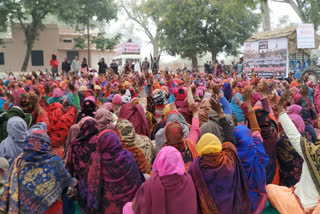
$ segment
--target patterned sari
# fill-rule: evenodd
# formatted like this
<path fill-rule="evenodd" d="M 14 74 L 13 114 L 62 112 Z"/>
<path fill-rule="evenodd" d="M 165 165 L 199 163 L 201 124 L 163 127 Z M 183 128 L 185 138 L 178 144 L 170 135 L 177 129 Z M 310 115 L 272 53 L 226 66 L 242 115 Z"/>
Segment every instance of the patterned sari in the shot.
<path fill-rule="evenodd" d="M 67 170 L 74 176 L 79 180 L 83 178 L 87 167 L 89 162 L 91 153 L 95 152 L 97 144 L 96 142 L 98 137 L 98 124 L 95 119 L 91 118 L 86 120 L 83 124 L 81 124 L 80 132 L 77 137 L 77 138 L 70 142 L 67 156 L 67 160 L 65 165 Z"/>
<path fill-rule="evenodd" d="M 5 190 L 0 203 L 0 211 L 7 213 L 30 213 L 41 214 L 46 212 L 58 199 L 66 187 L 75 185 L 76 183 L 65 169 L 61 160 L 57 155 L 52 154 L 51 149 L 51 142 L 49 136 L 43 131 L 37 130 L 39 131 L 33 131 L 26 141 L 23 154 L 18 157 L 10 171 L 7 181 L 5 185 Z"/>
<path fill-rule="evenodd" d="M 192 177 L 197 191 L 200 210 L 205 214 L 214 213 L 228 214 L 239 213 L 243 214 L 250 213 L 250 197 L 248 191 L 247 177 L 245 172 L 243 169 L 235 147 L 232 143 L 227 142 L 223 144 L 222 150 L 218 153 L 208 154 L 196 159 L 192 164 L 189 170 L 189 173 Z"/>
<path fill-rule="evenodd" d="M 132 155 L 129 151 L 122 149 L 119 138 L 115 132 L 110 130 L 106 130 L 99 134 L 97 142 L 97 148 L 96 152 L 92 153 L 90 162 L 84 178 L 80 181 L 80 185 L 79 189 L 80 193 L 80 205 L 84 213 L 103 213 L 107 214 L 112 213 L 121 213 L 123 206 L 128 202 L 132 201 L 136 192 L 145 180 L 145 179 L 141 172 Z"/>
<path fill-rule="evenodd" d="M 253 213 L 264 209 L 267 199 L 265 188 L 266 184 L 266 168 L 269 158 L 266 153 L 260 138 L 258 137 L 253 137 L 252 133 L 245 125 L 239 125 L 234 128 L 233 133 L 236 139 L 237 145 L 236 144 L 237 151 L 243 167 L 247 175 L 248 179 L 248 185 L 251 204 L 251 212 Z"/>
<path fill-rule="evenodd" d="M 193 143 L 187 140 L 183 139 L 184 134 L 182 126 L 179 123 L 175 122 L 171 122 L 166 126 L 164 131 L 167 142 L 163 145 L 166 146 L 172 146 L 176 148 L 177 150 L 181 152 L 182 157 L 185 164 L 185 172 L 188 172 L 189 168 L 191 164 L 198 156 L 198 154 Z"/>

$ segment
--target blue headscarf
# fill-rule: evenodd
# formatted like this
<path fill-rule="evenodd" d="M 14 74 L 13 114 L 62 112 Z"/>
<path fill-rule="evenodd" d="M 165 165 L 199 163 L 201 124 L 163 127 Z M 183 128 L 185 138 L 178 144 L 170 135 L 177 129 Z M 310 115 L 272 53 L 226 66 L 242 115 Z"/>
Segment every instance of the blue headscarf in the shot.
<path fill-rule="evenodd" d="M 238 123 L 239 122 L 244 122 L 245 118 L 245 117 L 242 110 L 239 105 L 236 104 L 233 97 L 232 97 L 230 105 L 232 110 L 232 114 L 233 113 L 236 115 Z M 242 102 L 243 100 L 242 95 L 238 93 L 237 94 L 237 95 Z"/>
<path fill-rule="evenodd" d="M 25 143 L 23 157 L 19 157 L 16 161 L 14 167 L 11 167 L 3 195 L 0 201 L 0 210 L 11 213 L 12 212 L 16 213 L 25 212 L 26 207 L 28 212 L 38 214 L 45 213 L 50 206 L 60 197 L 64 188 L 75 184 L 75 182 L 65 168 L 61 160 L 58 156 L 51 153 L 51 142 L 49 137 L 45 131 L 39 130 L 32 132 L 30 136 L 27 138 Z M 15 196 L 18 193 L 19 199 L 17 200 Z"/>
<path fill-rule="evenodd" d="M 269 158 L 265 152 L 263 145 L 261 141 L 261 138 L 257 137 L 253 137 L 252 133 L 245 125 L 239 125 L 234 128 L 233 133 L 236 139 L 236 143 L 237 152 L 248 178 L 248 184 L 249 192 L 251 203 L 251 210 L 252 214 L 258 207 L 261 200 L 264 198 L 266 193 L 265 189 L 266 181 L 266 166 L 269 160 Z"/>
<path fill-rule="evenodd" d="M 224 85 L 222 90 L 223 90 L 225 98 L 229 101 L 230 101 L 232 95 L 232 91 L 231 86 L 229 82 L 226 82 Z"/>

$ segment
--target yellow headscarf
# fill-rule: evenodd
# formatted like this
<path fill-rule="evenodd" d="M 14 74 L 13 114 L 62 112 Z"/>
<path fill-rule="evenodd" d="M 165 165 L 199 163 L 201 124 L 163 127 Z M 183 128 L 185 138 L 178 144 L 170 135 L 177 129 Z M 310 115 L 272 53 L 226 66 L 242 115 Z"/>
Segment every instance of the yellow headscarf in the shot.
<path fill-rule="evenodd" d="M 219 139 L 214 135 L 210 133 L 206 133 L 201 137 L 196 146 L 196 149 L 200 157 L 201 157 L 206 154 L 218 153 L 219 152 L 222 150 L 222 145 Z"/>

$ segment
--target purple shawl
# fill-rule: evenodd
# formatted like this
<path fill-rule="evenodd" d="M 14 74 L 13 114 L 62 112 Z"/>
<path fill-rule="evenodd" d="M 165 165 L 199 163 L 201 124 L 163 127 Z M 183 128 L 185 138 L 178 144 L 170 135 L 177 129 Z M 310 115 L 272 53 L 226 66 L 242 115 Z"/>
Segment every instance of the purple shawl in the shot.
<path fill-rule="evenodd" d="M 250 199 L 248 191 L 248 187 L 246 174 L 242 167 L 242 165 L 238 156 L 234 145 L 226 141 L 223 145 L 222 151 L 218 153 L 205 155 L 201 158 L 199 157 L 191 164 L 189 171 L 193 179 L 197 192 L 200 209 L 202 212 L 219 213 L 228 214 L 239 213 L 243 214 L 250 213 Z"/>
<path fill-rule="evenodd" d="M 122 149 L 118 135 L 113 130 L 105 130 L 99 134 L 97 142 L 97 149 L 93 154 L 92 152 L 89 165 L 86 171 L 84 179 L 81 179 L 79 188 L 80 194 L 80 203 L 83 213 L 121 213 L 124 205 L 128 202 L 132 201 L 138 189 L 145 180 L 132 154 L 128 151 Z"/>
<path fill-rule="evenodd" d="M 149 137 L 149 132 L 147 120 L 146 115 L 143 108 L 141 104 L 137 104 L 135 107 L 130 103 L 129 103 L 122 105 L 122 106 L 119 112 L 118 117 L 120 119 L 126 119 L 128 120 L 134 125 L 136 133 L 142 135 L 144 135 Z"/>
<path fill-rule="evenodd" d="M 81 125 L 80 132 L 77 137 L 77 138 L 70 142 L 68 151 L 67 160 L 65 166 L 69 173 L 74 176 L 79 180 L 83 178 L 85 173 L 85 169 L 87 168 L 90 158 L 90 154 L 96 151 L 97 143 L 96 143 L 98 135 L 98 125 L 95 119 L 92 118 L 87 120 Z"/>
<path fill-rule="evenodd" d="M 192 214 L 197 213 L 197 206 L 196 191 L 191 176 L 184 173 L 184 164 L 180 152 L 173 147 L 167 146 L 162 148 L 155 160 L 153 166 L 154 172 L 151 178 L 146 181 L 138 190 L 135 197 L 135 213 L 144 214 L 152 213 L 153 214 L 177 213 Z"/>

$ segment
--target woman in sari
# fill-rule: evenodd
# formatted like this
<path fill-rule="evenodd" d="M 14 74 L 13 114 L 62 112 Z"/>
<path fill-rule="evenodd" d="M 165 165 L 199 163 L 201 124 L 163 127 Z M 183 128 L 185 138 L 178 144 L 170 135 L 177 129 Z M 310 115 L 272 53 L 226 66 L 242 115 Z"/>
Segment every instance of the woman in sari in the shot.
<path fill-rule="evenodd" d="M 113 130 L 106 130 L 99 134 L 97 142 L 97 150 L 91 154 L 91 160 L 89 163 L 84 179 L 81 180 L 79 189 L 80 193 L 80 205 L 84 213 L 103 213 L 107 214 L 112 213 L 121 213 L 124 205 L 128 202 L 132 201 L 138 189 L 145 180 L 145 179 L 136 163 L 132 154 L 128 151 L 122 149 L 119 137 L 117 135 Z"/>
<path fill-rule="evenodd" d="M 77 137 L 77 138 L 73 140 L 70 144 L 68 149 L 67 160 L 65 166 L 69 173 L 73 176 L 80 180 L 84 177 L 85 171 L 88 165 L 90 158 L 91 153 L 96 151 L 98 133 L 99 133 L 98 129 L 98 125 L 94 117 L 86 120 L 81 124 L 80 128 L 80 132 Z"/>
<path fill-rule="evenodd" d="M 74 187 L 77 183 L 65 169 L 61 160 L 57 155 L 52 154 L 51 147 L 51 142 L 49 137 L 45 131 L 37 130 L 38 131 L 33 131 L 26 141 L 24 148 L 24 153 L 19 156 L 15 161 L 14 165 L 10 170 L 2 197 L 0 201 L 0 212 L 9 213 L 33 213 L 37 214 L 45 213 L 47 214 L 52 213 L 62 213 L 63 206 L 60 198 L 63 190 L 67 187 Z"/>
<path fill-rule="evenodd" d="M 48 111 L 48 116 L 50 123 L 48 127 L 48 135 L 49 135 L 52 142 L 52 149 L 53 153 L 58 155 L 61 159 L 64 155 L 64 145 L 69 132 L 70 127 L 74 124 L 77 114 L 78 111 L 76 106 L 72 106 L 66 109 L 63 108 L 62 104 L 58 103 L 59 102 L 54 102 L 49 106 Z"/>
<path fill-rule="evenodd" d="M 172 214 L 178 213 L 191 214 L 197 213 L 197 204 L 196 191 L 191 176 L 184 171 L 184 163 L 179 152 L 174 147 L 168 146 L 161 149 L 153 164 L 153 168 L 154 172 L 150 179 L 149 179 L 140 187 L 135 196 L 133 208 L 132 203 L 127 203 L 123 211 L 124 214 L 136 213 L 147 214 L 151 213 L 154 214 L 160 213 Z"/>
<path fill-rule="evenodd" d="M 192 176 L 197 191 L 199 206 L 201 213 L 217 213 L 230 214 L 237 213 L 241 214 L 250 213 L 250 199 L 248 191 L 247 177 L 237 153 L 236 147 L 234 146 L 235 140 L 232 134 L 232 128 L 222 112 L 218 101 L 216 101 L 216 109 L 218 110 L 219 122 L 223 128 L 224 136 L 224 142 L 222 145 L 220 140 L 214 135 L 210 133 L 205 133 L 200 139 L 197 144 L 196 149 L 200 157 L 197 158 L 192 164 L 189 170 L 189 174 Z"/>
<path fill-rule="evenodd" d="M 22 109 L 21 108 L 17 106 L 13 106 L 9 111 L 2 111 L 0 115 L 0 141 L 4 140 L 8 135 L 7 128 L 8 120 L 11 118 L 16 116 L 21 118 L 26 122 L 27 126 L 27 128 L 29 128 L 33 125 L 32 124 L 33 119 L 32 114 L 24 113 Z"/>
<path fill-rule="evenodd" d="M 94 118 L 96 113 L 97 105 L 90 99 L 88 99 L 86 98 L 82 106 L 82 108 L 79 114 L 78 115 L 76 122 L 77 123 L 83 118 L 87 116 L 93 117 Z"/>
<path fill-rule="evenodd" d="M 254 112 L 251 105 L 251 96 L 252 92 L 249 90 L 244 91 L 244 100 L 246 104 L 248 111 L 248 117 L 250 125 L 250 129 L 243 125 L 239 125 L 234 128 L 233 133 L 236 140 L 236 144 L 237 152 L 248 178 L 248 185 L 251 204 L 251 213 L 261 213 L 265 207 L 267 201 L 267 197 L 265 189 L 266 183 L 266 166 L 269 160 L 269 158 L 266 153 L 263 146 L 262 139 L 260 133 L 260 129 Z"/>
<path fill-rule="evenodd" d="M 277 145 L 277 154 L 280 171 L 280 185 L 290 187 L 294 186 L 300 179 L 302 171 L 302 167 L 303 161 L 302 157 L 298 154 L 290 142 L 288 137 L 284 131 L 280 135 L 280 139 Z M 299 115 L 295 114 L 288 114 L 289 118 L 290 118 L 301 135 L 305 136 L 304 133 L 305 126 L 303 120 Z"/>
<path fill-rule="evenodd" d="M 319 150 L 319 145 L 307 141 L 305 137 L 302 137 L 295 125 L 283 108 L 283 104 L 288 99 L 290 91 L 285 91 L 281 98 L 278 105 L 279 119 L 284 131 L 295 150 L 301 157 L 303 160 L 301 177 L 298 183 L 292 188 L 270 184 L 266 188 L 269 200 L 280 213 L 285 214 L 289 214 L 293 213 L 297 214 L 314 213 L 319 213 L 320 208 L 319 204 L 320 182 L 319 162 L 318 158 Z"/>
<path fill-rule="evenodd" d="M 149 137 L 149 133 L 148 124 L 147 120 L 146 115 L 143 108 L 141 104 L 139 104 L 139 100 L 137 98 L 134 102 L 133 100 L 132 103 L 129 103 L 123 104 L 121 108 L 120 109 L 118 116 L 119 119 L 126 119 L 130 121 L 134 126 L 135 127 L 135 131 L 137 134 L 144 135 L 148 137 Z"/>
<path fill-rule="evenodd" d="M 181 154 L 184 162 L 185 164 L 185 172 L 188 172 L 188 170 L 191 164 L 198 156 L 197 152 L 195 148 L 195 143 L 191 140 L 193 139 L 189 137 L 185 139 L 183 137 L 183 130 L 182 125 L 176 122 L 170 122 L 165 128 L 165 134 L 167 142 L 162 146 L 172 146 L 176 148 Z M 199 137 L 199 133 L 197 133 L 197 138 Z"/>
<path fill-rule="evenodd" d="M 127 150 L 130 151 L 133 155 L 141 171 L 145 174 L 149 174 L 151 169 L 151 163 L 152 163 L 155 156 L 154 146 L 149 138 L 145 136 L 136 134 L 135 131 L 134 127 L 130 121 L 126 120 L 121 120 L 117 123 L 116 130 L 121 141 L 122 148 Z"/>
<path fill-rule="evenodd" d="M 45 123 L 40 123 L 33 125 L 28 131 L 26 122 L 21 118 L 19 117 L 13 117 L 8 120 L 7 128 L 8 136 L 8 137 L 1 142 L 0 147 L 0 157 L 3 157 L 7 159 L 10 165 L 11 166 L 14 162 L 14 161 L 23 150 L 25 143 L 25 141 L 32 131 L 36 130 L 40 130 L 47 131 L 47 127 Z"/>
<path fill-rule="evenodd" d="M 108 129 L 113 130 L 115 129 L 115 126 L 113 124 L 113 117 L 111 112 L 105 108 L 102 108 L 98 109 L 95 115 L 95 118 L 98 124 L 98 128 L 99 132 L 101 132 Z"/>

